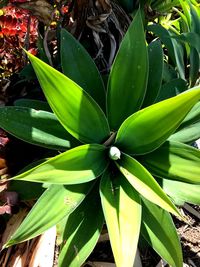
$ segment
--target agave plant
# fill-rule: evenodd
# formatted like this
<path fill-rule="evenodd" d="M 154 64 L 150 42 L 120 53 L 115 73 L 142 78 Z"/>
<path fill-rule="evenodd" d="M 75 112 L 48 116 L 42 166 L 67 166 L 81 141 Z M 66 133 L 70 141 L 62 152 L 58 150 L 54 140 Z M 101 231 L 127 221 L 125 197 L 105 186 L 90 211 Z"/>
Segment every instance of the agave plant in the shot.
<path fill-rule="evenodd" d="M 106 92 L 100 75 L 92 60 L 82 46 L 64 29 L 61 33 L 61 63 L 64 75 L 31 54 L 28 54 L 41 86 L 53 113 L 43 110 L 47 107 L 42 105 L 36 110 L 25 107 L 4 107 L 0 109 L 0 126 L 12 134 L 28 142 L 58 150 L 63 152 L 12 178 L 12 180 L 27 181 L 46 185 L 47 189 L 42 194 L 24 221 L 3 247 L 8 247 L 36 236 L 53 226 L 58 224 L 61 237 L 61 251 L 59 257 L 59 266 L 81 266 L 92 251 L 99 237 L 105 220 L 115 260 L 117 266 L 133 266 L 140 232 L 150 244 L 171 266 L 182 267 L 182 254 L 179 240 L 170 213 L 180 217 L 177 208 L 161 187 L 168 188 L 167 193 L 174 198 L 173 183 L 181 185 L 192 190 L 196 189 L 196 194 L 186 193 L 186 199 L 199 201 L 200 165 L 200 152 L 188 145 L 170 139 L 183 121 L 189 125 L 189 117 L 194 118 L 194 111 L 189 112 L 200 98 L 200 87 L 193 88 L 177 96 L 154 104 L 162 80 L 163 58 L 161 46 L 158 41 L 151 43 L 147 48 L 140 11 L 138 11 L 123 40 L 110 72 Z"/>

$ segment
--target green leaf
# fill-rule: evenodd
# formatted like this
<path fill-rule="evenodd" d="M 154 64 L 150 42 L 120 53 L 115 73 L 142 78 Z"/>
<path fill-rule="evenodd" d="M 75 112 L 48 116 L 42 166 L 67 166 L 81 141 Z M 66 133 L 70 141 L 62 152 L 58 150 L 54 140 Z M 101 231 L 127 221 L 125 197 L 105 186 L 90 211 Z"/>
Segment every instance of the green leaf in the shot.
<path fill-rule="evenodd" d="M 21 98 L 22 99 L 18 99 L 14 102 L 14 106 L 18 106 L 23 107 L 30 108 L 38 110 L 44 110 L 42 111 L 52 112 L 51 108 L 50 107 L 47 102 L 37 100 L 33 99 L 29 99 Z"/>
<path fill-rule="evenodd" d="M 157 177 L 166 178 L 191 183 L 200 183 L 200 150 L 196 149 L 192 147 L 178 142 L 172 141 L 167 141 L 158 149 L 149 154 L 142 157 L 142 162 L 151 173 Z"/>
<path fill-rule="evenodd" d="M 121 126 L 117 134 L 116 141 L 116 146 L 126 153 L 135 154 L 143 154 L 151 152 L 157 148 L 177 129 L 181 122 L 190 110 L 194 105 L 200 98 L 200 87 L 196 87 L 177 96 L 163 101 L 155 104 L 139 111 L 128 118 Z"/>
<path fill-rule="evenodd" d="M 179 216 L 179 212 L 170 200 L 156 181 L 153 177 L 138 161 L 123 153 L 122 158 L 118 161 L 116 161 L 116 164 L 121 173 L 125 176 L 131 185 L 143 196 L 147 199 L 155 204 L 159 205 L 162 208 L 172 213 L 177 216 Z"/>
<path fill-rule="evenodd" d="M 144 237 L 152 247 L 170 266 L 175 267 L 182 267 L 183 263 L 182 252 L 180 243 L 175 226 L 171 217 L 169 213 L 158 207 L 152 203 L 144 199 L 143 198 L 142 213 L 142 219 L 141 232 Z"/>
<path fill-rule="evenodd" d="M 32 144 L 52 149 L 61 150 L 65 150 L 74 146 L 78 144 L 77 140 L 72 137 L 62 126 L 54 114 L 46 111 L 32 109 L 24 107 L 7 107 L 0 107 L 0 127 L 2 128 L 11 134 L 22 140 Z"/>
<path fill-rule="evenodd" d="M 199 121 L 200 119 L 200 101 L 197 103 L 196 103 L 184 119 L 181 124 L 179 128 L 177 129 L 179 130 L 186 127 L 190 126 L 190 125 L 195 123 Z"/>
<path fill-rule="evenodd" d="M 93 183 L 85 183 L 83 184 L 66 186 L 60 185 L 51 185 L 43 194 L 38 200 L 34 206 L 20 226 L 14 234 L 10 239 L 5 246 L 6 247 L 16 244 L 35 237 L 39 235 L 45 231 L 53 226 L 60 221 L 66 216 L 73 212 L 83 200 L 88 193 L 91 189 Z"/>
<path fill-rule="evenodd" d="M 196 33 L 190 32 L 186 32 L 188 33 L 182 33 L 179 35 L 172 35 L 171 38 L 175 38 L 176 40 L 180 40 L 180 41 L 188 43 L 191 47 L 195 48 L 198 53 L 200 53 L 200 36 Z"/>
<path fill-rule="evenodd" d="M 42 184 L 38 183 L 29 182 L 23 181 L 11 181 L 10 185 L 9 186 L 9 191 L 13 191 L 17 192 L 17 193 L 19 197 L 20 201 L 25 201 L 29 200 L 38 199 L 42 194 L 45 190 L 45 189 Z"/>
<path fill-rule="evenodd" d="M 119 5 L 122 6 L 124 10 L 128 13 L 129 13 L 133 12 L 135 4 L 133 0 L 121 0 L 117 1 L 121 4 Z"/>
<path fill-rule="evenodd" d="M 169 11 L 171 8 L 176 6 L 179 5 L 179 0 L 157 0 L 152 2 L 154 3 L 151 5 L 152 9 L 158 11 L 158 12 L 162 12 L 164 13 L 169 12 Z"/>
<path fill-rule="evenodd" d="M 67 77 L 50 66 L 43 62 L 39 59 L 28 53 L 29 59 L 30 59 L 39 81 L 42 88 L 47 99 L 49 104 L 61 123 L 67 130 L 69 133 L 82 142 L 91 143 L 100 143 L 104 141 L 109 135 L 109 128 L 108 123 L 105 116 L 103 112 L 93 99 L 80 87 L 77 84 Z"/>
<path fill-rule="evenodd" d="M 170 39 L 170 34 L 168 30 L 167 30 L 162 26 L 158 24 L 151 24 L 153 25 L 149 25 L 147 29 L 152 32 L 159 37 L 167 49 L 168 51 L 169 56 L 173 61 L 175 65 L 176 63 L 175 55 L 174 51 L 174 47 L 172 41 L 171 37 Z"/>
<path fill-rule="evenodd" d="M 190 66 L 189 73 L 190 85 L 191 87 L 195 85 L 197 80 L 199 77 L 200 61 L 200 51 L 199 54 L 195 48 L 191 48 L 190 53 Z M 199 45 L 200 47 L 200 43 L 199 41 Z"/>
<path fill-rule="evenodd" d="M 162 47 L 160 41 L 156 40 L 156 41 L 151 42 L 148 47 L 149 59 L 149 71 L 147 89 L 143 105 L 143 107 L 148 106 L 154 103 L 157 96 L 159 92 L 161 86 L 163 71 L 163 63 L 164 65 L 163 58 L 163 52 Z"/>
<path fill-rule="evenodd" d="M 172 43 L 174 48 L 174 52 L 176 63 L 175 65 L 179 73 L 180 78 L 184 80 L 185 80 L 185 72 L 184 55 L 184 45 L 183 47 L 182 43 L 176 41 L 178 40 L 172 38 Z M 171 37 L 171 32 L 170 35 Z"/>
<path fill-rule="evenodd" d="M 144 33 L 143 24 L 141 16 L 140 11 L 138 11 L 133 20 L 122 42 L 117 55 L 113 64 L 109 78 L 108 85 L 107 107 L 108 113 L 108 117 L 110 124 L 112 130 L 117 130 L 122 122 L 129 116 L 140 108 L 144 99 L 147 84 L 148 74 L 148 57 L 145 38 Z"/>
<path fill-rule="evenodd" d="M 117 266 L 121 266 L 132 267 L 133 265 L 136 253 L 138 240 L 139 236 L 141 219 L 141 211 L 140 198 L 136 191 L 133 189 L 122 175 L 118 174 L 115 176 L 108 172 L 103 175 L 101 182 L 100 189 L 100 194 L 105 218 L 112 248 L 115 260 Z"/>
<path fill-rule="evenodd" d="M 62 70 L 64 74 L 75 82 L 85 90 L 105 111 L 105 90 L 104 86 L 103 81 L 97 68 L 94 62 L 91 57 L 82 45 L 69 33 L 65 29 L 61 29 L 61 60 Z"/>
<path fill-rule="evenodd" d="M 59 267 L 74 267 L 81 266 L 85 261 L 92 251 L 97 242 L 104 222 L 104 218 L 99 197 L 98 188 L 96 185 L 93 189 L 86 197 L 74 212 L 69 215 L 64 231 L 63 238 L 63 245 L 60 252 L 58 262 Z"/>
<path fill-rule="evenodd" d="M 159 102 L 164 100 L 175 96 L 183 92 L 188 89 L 187 86 L 187 82 L 184 80 L 179 78 L 177 79 L 173 79 L 170 81 L 162 85 L 159 93 L 156 99 L 156 102 Z"/>
<path fill-rule="evenodd" d="M 164 179 L 162 179 L 162 187 L 163 189 L 166 193 L 168 195 L 172 198 L 177 205 L 183 205 L 185 201 L 186 202 L 197 205 L 200 205 L 200 185 L 187 183 L 182 182 L 174 180 Z"/>
<path fill-rule="evenodd" d="M 37 182 L 46 182 L 56 184 L 75 184 L 84 183 L 94 179 L 98 177 L 105 170 L 107 166 L 106 149 L 103 145 L 83 145 L 67 151 L 54 157 L 39 165 L 27 171 L 12 178 L 12 180 L 21 180 Z"/>
<path fill-rule="evenodd" d="M 170 136 L 169 140 L 175 141 L 188 144 L 192 144 L 192 143 L 200 138 L 200 119 L 199 121 L 195 123 L 190 125 L 190 126 L 183 128 L 179 130 L 172 135 Z"/>

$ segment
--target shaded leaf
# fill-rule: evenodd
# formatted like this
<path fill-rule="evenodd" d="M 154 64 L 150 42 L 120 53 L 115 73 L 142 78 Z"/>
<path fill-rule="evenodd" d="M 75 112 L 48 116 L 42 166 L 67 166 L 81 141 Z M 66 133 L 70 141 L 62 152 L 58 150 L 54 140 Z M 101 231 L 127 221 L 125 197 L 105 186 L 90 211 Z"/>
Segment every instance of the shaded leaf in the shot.
<path fill-rule="evenodd" d="M 121 266 L 132 267 L 133 265 L 136 253 L 138 240 L 139 236 L 141 219 L 141 211 L 140 198 L 136 191 L 131 187 L 124 177 L 120 173 L 115 176 L 108 172 L 103 175 L 101 182 L 100 189 L 100 193 L 103 209 L 104 214 L 107 226 L 111 244 L 114 255 L 115 261 L 117 266 Z"/>
<path fill-rule="evenodd" d="M 142 212 L 142 219 L 141 232 L 144 237 L 152 247 L 170 266 L 175 267 L 182 267 L 183 265 L 182 251 L 178 235 L 175 226 L 171 217 L 169 213 L 158 207 L 145 199 L 143 199 Z"/>
<path fill-rule="evenodd" d="M 85 183 L 83 184 L 66 186 L 60 185 L 51 185 L 43 194 L 38 200 L 28 215 L 17 230 L 11 237 L 5 246 L 6 247 L 19 243 L 37 236 L 44 232 L 46 230 L 53 226 L 60 221 L 66 216 L 73 212 L 77 207 L 83 200 L 90 190 L 93 184 L 94 183 Z"/>
<path fill-rule="evenodd" d="M 159 102 L 164 100 L 175 96 L 183 92 L 188 89 L 187 86 L 187 82 L 185 80 L 178 78 L 177 79 L 173 79 L 170 81 L 162 85 L 159 93 L 156 99 L 156 102 Z"/>
<path fill-rule="evenodd" d="M 103 112 L 93 99 L 80 87 L 74 82 L 70 79 L 64 75 L 32 55 L 28 52 L 29 59 L 30 59 L 39 81 L 42 88 L 47 99 L 49 104 L 61 123 L 68 132 L 76 138 L 82 142 L 91 143 L 96 143 L 104 141 L 109 135 L 109 127 L 105 116 Z"/>
<path fill-rule="evenodd" d="M 8 106 L 0 108 L 0 127 L 20 139 L 29 143 L 40 146 L 58 150 L 65 150 L 69 148 L 73 147 L 78 144 L 77 140 L 72 137 L 62 126 L 54 114 L 46 111 L 32 109 L 24 107 L 19 107 Z"/>
<path fill-rule="evenodd" d="M 165 178 L 182 181 L 190 183 L 200 183 L 200 150 L 196 149 L 192 147 L 178 142 L 172 141 L 166 141 L 161 147 L 149 154 L 144 156 L 141 158 L 142 162 L 151 173 L 157 177 Z"/>
<path fill-rule="evenodd" d="M 177 216 L 179 216 L 179 212 L 170 200 L 156 181 L 150 173 L 136 160 L 125 154 L 123 154 L 121 159 L 120 160 L 116 162 L 116 164 L 121 173 L 125 176 L 131 185 L 143 196 L 147 199 L 155 204 L 159 205 L 162 208 L 172 213 Z"/>
<path fill-rule="evenodd" d="M 52 112 L 51 108 L 50 107 L 47 102 L 42 101 L 33 99 L 20 98 L 22 99 L 18 99 L 14 102 L 14 106 L 18 106 L 23 107 L 30 108 L 38 110 L 44 110 L 42 111 Z"/>
<path fill-rule="evenodd" d="M 64 29 L 61 29 L 61 60 L 62 70 L 64 74 L 75 82 L 80 86 L 105 110 L 105 91 L 103 81 L 97 68 L 94 62 L 91 57 L 82 45 L 68 32 Z"/>
<path fill-rule="evenodd" d="M 116 146 L 120 148 L 124 152 L 132 154 L 143 154 L 151 152 L 157 148 L 177 129 L 181 122 L 190 110 L 194 105 L 200 98 L 200 87 L 196 87 L 177 96 L 163 101 L 155 104 L 143 109 L 129 117 L 121 126 L 117 134 L 116 141 Z"/>
<path fill-rule="evenodd" d="M 107 107 L 108 113 L 108 117 L 110 124 L 112 130 L 117 130 L 122 122 L 129 116 L 134 112 L 138 110 L 141 106 L 145 95 L 148 76 L 148 58 L 145 38 L 144 33 L 143 24 L 141 16 L 140 11 L 138 11 L 133 20 L 122 42 L 117 55 L 113 64 L 109 78 L 108 85 Z"/>
<path fill-rule="evenodd" d="M 59 256 L 58 263 L 60 267 L 73 266 L 75 267 L 80 266 L 83 264 L 92 251 L 97 242 L 100 235 L 104 220 L 104 218 L 99 197 L 98 190 L 98 186 L 95 186 L 82 202 L 69 216 L 64 230 L 63 237 L 63 244 Z"/>
<path fill-rule="evenodd" d="M 12 178 L 12 180 L 21 180 L 37 182 L 44 182 L 56 184 L 75 184 L 84 183 L 94 179 L 98 177 L 104 171 L 107 166 L 107 161 L 106 156 L 105 147 L 101 145 L 97 145 L 86 145 L 80 146 L 70 150 L 58 155 L 35 167 L 27 171 Z"/>
<path fill-rule="evenodd" d="M 149 61 L 149 71 L 147 89 L 143 105 L 143 107 L 148 106 L 154 103 L 157 96 L 159 92 L 161 86 L 163 71 L 163 63 L 164 65 L 163 58 L 163 52 L 162 47 L 160 43 L 161 42 L 157 40 L 152 42 L 151 42 L 148 47 Z"/>

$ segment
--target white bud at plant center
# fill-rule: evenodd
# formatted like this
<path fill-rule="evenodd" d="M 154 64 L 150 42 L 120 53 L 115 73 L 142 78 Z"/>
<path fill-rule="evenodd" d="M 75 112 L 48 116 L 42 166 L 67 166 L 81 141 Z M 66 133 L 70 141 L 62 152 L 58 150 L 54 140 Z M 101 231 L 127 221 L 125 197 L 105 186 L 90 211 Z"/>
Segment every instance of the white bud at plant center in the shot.
<path fill-rule="evenodd" d="M 109 156 L 112 160 L 116 160 L 120 159 L 121 153 L 119 149 L 117 147 L 113 146 L 111 148 L 110 146 L 109 152 Z"/>

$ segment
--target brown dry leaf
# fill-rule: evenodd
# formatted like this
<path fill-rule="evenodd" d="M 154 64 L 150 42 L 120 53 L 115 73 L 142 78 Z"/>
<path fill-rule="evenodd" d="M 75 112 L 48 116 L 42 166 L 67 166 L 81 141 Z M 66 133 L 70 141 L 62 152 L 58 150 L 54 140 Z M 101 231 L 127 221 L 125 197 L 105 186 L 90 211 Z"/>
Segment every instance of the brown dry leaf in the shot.
<path fill-rule="evenodd" d="M 5 230 L 1 239 L 0 248 L 4 247 L 3 246 L 7 241 L 10 237 L 16 230 L 19 226 L 27 214 L 28 213 L 28 209 L 26 207 L 25 209 L 21 209 L 18 213 L 12 216 L 8 222 Z"/>

